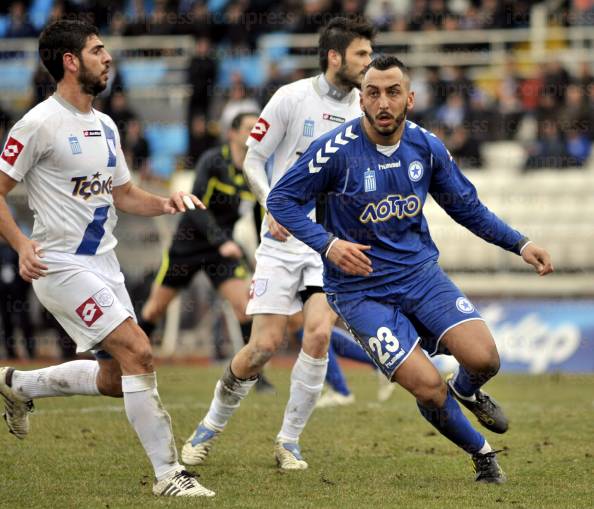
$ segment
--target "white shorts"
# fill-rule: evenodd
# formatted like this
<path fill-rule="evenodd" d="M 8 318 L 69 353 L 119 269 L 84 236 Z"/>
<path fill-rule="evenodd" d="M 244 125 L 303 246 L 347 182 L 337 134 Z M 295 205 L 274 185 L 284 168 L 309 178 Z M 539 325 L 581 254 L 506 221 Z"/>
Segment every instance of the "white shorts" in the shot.
<path fill-rule="evenodd" d="M 77 345 L 77 353 L 91 350 L 125 320 L 129 317 L 136 319 L 132 304 L 124 284 L 124 278 L 114 251 L 103 254 L 91 256 L 52 252 L 46 252 L 42 260 L 49 268 L 46 276 L 33 281 L 33 287 L 36 295 L 41 303 L 57 320 Z"/>
<path fill-rule="evenodd" d="M 278 250 L 268 249 L 262 244 L 256 252 L 256 267 L 250 287 L 250 298 L 246 310 L 247 315 L 266 314 L 291 315 L 300 311 L 303 305 L 299 292 L 310 286 L 323 287 L 323 265 L 320 255 L 312 251 L 307 253 L 286 253 Z"/>

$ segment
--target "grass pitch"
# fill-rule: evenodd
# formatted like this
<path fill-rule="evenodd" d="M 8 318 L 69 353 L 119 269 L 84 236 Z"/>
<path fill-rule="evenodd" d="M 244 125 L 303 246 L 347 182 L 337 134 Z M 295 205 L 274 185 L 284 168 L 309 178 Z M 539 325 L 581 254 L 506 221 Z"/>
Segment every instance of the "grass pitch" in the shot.
<path fill-rule="evenodd" d="M 302 450 L 311 467 L 303 472 L 281 473 L 275 467 L 272 450 L 288 393 L 289 369 L 274 366 L 267 373 L 277 387 L 277 395 L 251 394 L 220 437 L 206 465 L 191 469 L 200 474 L 201 482 L 218 493 L 214 499 L 155 499 L 151 494 L 151 468 L 125 416 L 122 401 L 94 396 L 37 400 L 30 437 L 21 442 L 0 428 L 0 508 L 159 508 L 163 507 L 304 508 L 488 508 L 594 508 L 594 376 L 498 376 L 487 388 L 502 403 L 511 419 L 510 431 L 501 437 L 484 431 L 493 447 L 504 450 L 499 459 L 510 480 L 500 487 L 475 484 L 469 458 L 434 431 L 419 414 L 412 398 L 400 388 L 385 405 L 376 403 L 377 378 L 367 369 L 347 369 L 347 375 L 358 400 L 350 407 L 316 410 L 301 440 Z M 159 371 L 159 392 L 171 415 L 179 449 L 205 412 L 222 367 L 160 366 Z"/>

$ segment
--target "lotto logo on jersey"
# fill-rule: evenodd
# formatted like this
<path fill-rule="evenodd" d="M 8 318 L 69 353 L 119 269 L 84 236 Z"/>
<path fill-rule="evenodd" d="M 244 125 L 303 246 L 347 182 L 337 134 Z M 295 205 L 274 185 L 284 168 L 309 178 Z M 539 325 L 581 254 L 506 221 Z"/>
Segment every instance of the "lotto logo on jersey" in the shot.
<path fill-rule="evenodd" d="M 10 136 L 4 147 L 1 157 L 5 161 L 12 166 L 13 166 L 25 146 L 17 140 Z"/>
<path fill-rule="evenodd" d="M 270 125 L 264 118 L 260 117 L 257 122 L 254 126 L 249 136 L 260 142 L 263 138 L 267 132 L 270 127 Z"/>
<path fill-rule="evenodd" d="M 75 183 L 72 196 L 79 196 L 86 200 L 93 196 L 105 194 L 112 194 L 112 177 L 110 176 L 106 179 L 100 179 L 101 173 L 99 172 L 93 174 L 91 180 L 89 180 L 88 176 L 74 177 L 70 180 Z"/>
<path fill-rule="evenodd" d="M 91 297 L 90 297 L 80 305 L 76 310 L 77 314 L 88 327 L 91 327 L 103 314 L 99 306 L 95 300 Z"/>
<path fill-rule="evenodd" d="M 397 194 L 388 196 L 376 203 L 368 203 L 359 219 L 364 224 L 370 221 L 374 223 L 386 221 L 394 217 L 400 219 L 414 217 L 422 210 L 422 203 L 420 198 L 413 194 L 406 197 Z"/>

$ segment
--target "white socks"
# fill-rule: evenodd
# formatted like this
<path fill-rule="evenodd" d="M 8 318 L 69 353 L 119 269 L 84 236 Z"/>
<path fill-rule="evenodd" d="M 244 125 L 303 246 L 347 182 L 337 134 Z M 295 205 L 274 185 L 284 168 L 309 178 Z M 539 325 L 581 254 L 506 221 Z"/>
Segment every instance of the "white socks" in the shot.
<path fill-rule="evenodd" d="M 285 442 L 297 442 L 310 416 L 321 393 L 327 369 L 328 357 L 317 359 L 311 357 L 301 350 L 292 371 L 291 376 L 290 396 L 286 408 L 282 426 L 277 438 Z"/>
<path fill-rule="evenodd" d="M 58 365 L 31 371 L 14 371 L 12 377 L 12 389 L 25 399 L 31 399 L 60 396 L 81 395 L 100 395 L 96 382 L 99 369 L 98 361 L 86 360 L 77 360 Z"/>
<path fill-rule="evenodd" d="M 203 420 L 205 426 L 215 431 L 220 431 L 224 428 L 231 416 L 240 405 L 240 403 L 247 395 L 258 379 L 256 378 L 245 380 L 239 379 L 233 375 L 229 366 L 221 378 L 217 383 L 214 392 L 214 396 L 207 414 Z"/>
<path fill-rule="evenodd" d="M 157 480 L 162 480 L 174 471 L 182 467 L 178 462 L 177 451 L 173 435 L 170 416 L 163 407 L 157 391 L 156 373 L 141 375 L 122 376 L 122 386 L 125 410 L 129 421 L 136 432 L 153 466 Z"/>

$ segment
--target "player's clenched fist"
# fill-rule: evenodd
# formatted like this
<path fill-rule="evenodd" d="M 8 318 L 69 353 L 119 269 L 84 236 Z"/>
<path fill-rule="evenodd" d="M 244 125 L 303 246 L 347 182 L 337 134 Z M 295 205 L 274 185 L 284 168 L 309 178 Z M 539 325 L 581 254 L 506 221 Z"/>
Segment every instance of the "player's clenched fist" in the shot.
<path fill-rule="evenodd" d="M 27 239 L 18 249 L 19 261 L 19 274 L 25 281 L 31 283 L 33 279 L 38 279 L 45 276 L 48 269 L 48 267 L 39 260 L 42 256 L 39 244 L 35 241 Z"/>
<path fill-rule="evenodd" d="M 533 243 L 529 243 L 522 251 L 521 255 L 524 261 L 534 267 L 536 271 L 540 276 L 544 276 L 554 271 L 550 254 L 543 248 Z"/>
<path fill-rule="evenodd" d="M 329 260 L 347 274 L 361 276 L 368 276 L 372 271 L 371 260 L 363 253 L 371 248 L 371 246 L 354 243 L 338 239 L 333 242 L 326 255 Z"/>

